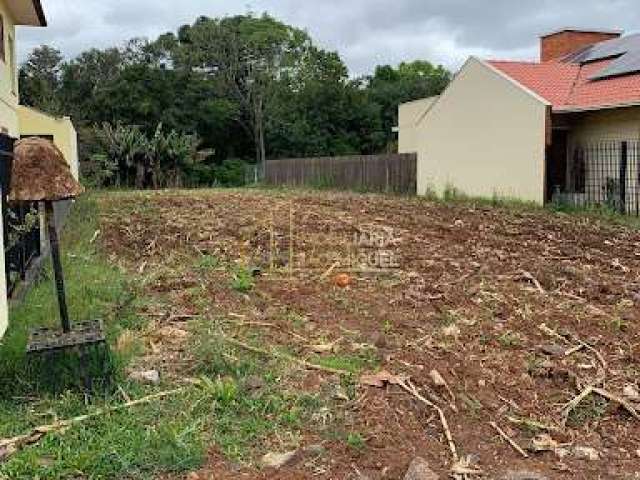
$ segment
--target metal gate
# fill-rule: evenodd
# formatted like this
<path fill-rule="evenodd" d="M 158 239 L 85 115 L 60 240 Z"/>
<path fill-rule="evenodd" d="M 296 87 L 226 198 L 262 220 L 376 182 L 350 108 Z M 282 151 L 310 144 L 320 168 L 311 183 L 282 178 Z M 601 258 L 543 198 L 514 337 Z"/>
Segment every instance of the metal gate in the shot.
<path fill-rule="evenodd" d="M 5 259 L 5 271 L 7 287 L 7 294 L 11 296 L 19 282 L 25 280 L 27 272 L 41 253 L 40 222 L 38 202 L 27 204 L 9 205 L 7 198 L 10 182 L 11 169 L 13 154 L 14 139 L 4 134 L 0 134 L 0 177 L 2 189 L 1 201 L 2 205 L 4 249 Z"/>
<path fill-rule="evenodd" d="M 640 143 L 636 140 L 608 140 L 586 145 L 575 145 L 568 151 L 567 166 L 567 184 L 562 188 L 557 185 L 553 197 L 554 202 L 569 204 L 578 207 L 603 207 L 623 214 L 640 216 L 640 172 L 638 159 Z"/>

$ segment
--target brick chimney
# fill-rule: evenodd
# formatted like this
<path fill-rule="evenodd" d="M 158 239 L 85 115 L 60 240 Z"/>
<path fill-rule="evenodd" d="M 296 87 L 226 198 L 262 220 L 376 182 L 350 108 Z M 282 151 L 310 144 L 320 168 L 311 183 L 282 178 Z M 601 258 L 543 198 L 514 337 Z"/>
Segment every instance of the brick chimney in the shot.
<path fill-rule="evenodd" d="M 623 32 L 618 30 L 590 30 L 565 28 L 540 36 L 540 60 L 544 62 L 560 58 L 590 45 L 604 41 L 619 38 Z"/>

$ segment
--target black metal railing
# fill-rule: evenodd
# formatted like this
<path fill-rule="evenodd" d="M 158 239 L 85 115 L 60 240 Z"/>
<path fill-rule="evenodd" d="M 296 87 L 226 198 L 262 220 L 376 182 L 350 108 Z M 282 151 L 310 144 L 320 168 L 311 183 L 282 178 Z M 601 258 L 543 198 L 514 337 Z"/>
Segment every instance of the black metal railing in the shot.
<path fill-rule="evenodd" d="M 640 216 L 640 166 L 638 161 L 640 144 L 637 140 L 607 140 L 585 145 L 576 145 L 569 149 L 567 159 L 567 177 L 566 185 L 556 185 L 553 197 L 553 202 L 569 204 L 578 207 L 603 207 L 624 214 Z"/>
<path fill-rule="evenodd" d="M 0 184 L 2 188 L 1 202 L 2 206 L 4 247 L 5 253 L 5 271 L 8 296 L 12 295 L 20 281 L 25 280 L 27 272 L 34 262 L 41 254 L 40 221 L 39 211 L 37 202 L 9 205 L 7 198 L 9 190 L 13 151 L 14 139 L 4 134 L 0 134 Z"/>
<path fill-rule="evenodd" d="M 8 233 L 5 245 L 5 261 L 7 280 L 7 288 L 9 296 L 11 296 L 19 282 L 25 280 L 27 272 L 35 260 L 39 257 L 41 252 L 40 219 L 37 203 L 23 203 L 15 206 L 9 206 L 6 210 L 5 222 L 7 226 Z"/>

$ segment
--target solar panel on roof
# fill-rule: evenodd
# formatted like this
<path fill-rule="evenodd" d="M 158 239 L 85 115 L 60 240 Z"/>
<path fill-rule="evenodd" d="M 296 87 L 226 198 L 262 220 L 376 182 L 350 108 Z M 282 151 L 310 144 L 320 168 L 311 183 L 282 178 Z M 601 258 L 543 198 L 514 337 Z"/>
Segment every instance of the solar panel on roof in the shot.
<path fill-rule="evenodd" d="M 624 75 L 640 72 L 640 33 L 598 43 L 584 49 L 565 59 L 566 62 L 583 64 L 600 60 L 613 59 L 609 65 L 601 71 L 591 77 L 591 80 L 599 80 L 620 75 Z"/>
<path fill-rule="evenodd" d="M 576 63 L 585 63 L 604 59 L 625 54 L 631 51 L 640 50 L 640 33 L 598 43 L 584 50 L 570 60 Z"/>
<path fill-rule="evenodd" d="M 640 72 L 640 50 L 635 51 L 631 51 L 614 60 L 603 70 L 590 78 L 594 80 L 633 73 Z"/>
<path fill-rule="evenodd" d="M 640 34 L 635 34 L 598 43 L 579 52 L 571 57 L 567 58 L 567 62 L 582 64 L 610 58 L 615 59 L 605 68 L 590 78 L 593 80 L 602 79 L 614 76 L 640 72 Z"/>

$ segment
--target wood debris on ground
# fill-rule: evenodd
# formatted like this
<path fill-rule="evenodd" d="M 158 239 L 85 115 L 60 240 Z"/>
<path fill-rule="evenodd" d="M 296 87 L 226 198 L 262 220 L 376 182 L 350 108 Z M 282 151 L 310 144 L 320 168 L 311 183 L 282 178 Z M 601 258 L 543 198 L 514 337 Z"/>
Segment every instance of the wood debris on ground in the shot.
<path fill-rule="evenodd" d="M 349 428 L 366 436 L 369 453 L 355 454 L 338 441 L 329 442 L 319 476 L 297 465 L 280 469 L 278 478 L 353 478 L 354 467 L 374 478 L 402 478 L 416 455 L 422 457 L 438 476 L 506 478 L 524 472 L 535 478 L 623 478 L 626 473 L 640 472 L 637 373 L 640 369 L 640 309 L 640 234 L 637 230 L 597 219 L 518 207 L 506 208 L 470 203 L 449 204 L 388 196 L 324 192 L 283 193 L 254 190 L 103 195 L 100 200 L 103 216 L 97 243 L 116 255 L 133 275 L 141 269 L 145 293 L 161 298 L 172 312 L 186 312 L 203 322 L 218 317 L 226 320 L 217 325 L 237 347 L 261 355 L 296 352 L 281 360 L 290 362 L 292 388 L 316 392 L 353 374 L 316 362 L 333 357 L 355 357 L 369 351 L 377 363 L 360 374 L 356 400 L 341 401 L 335 407 L 349 420 Z M 189 369 L 189 353 L 176 342 L 161 342 L 153 360 L 172 359 L 163 364 L 166 369 Z M 232 279 L 225 265 L 259 268 L 261 275 L 252 278 L 253 290 L 240 293 L 230 286 Z M 236 478 L 227 461 L 214 454 L 202 477 L 215 470 L 221 479 Z M 174 326 L 179 320 L 159 316 L 158 326 Z M 268 474 L 248 469 L 247 479 L 269 478 Z M 305 435 L 318 436 L 320 426 L 307 425 Z M 250 343 L 248 333 L 260 333 L 261 345 Z M 215 258 L 217 267 L 204 268 L 202 258 Z"/>

